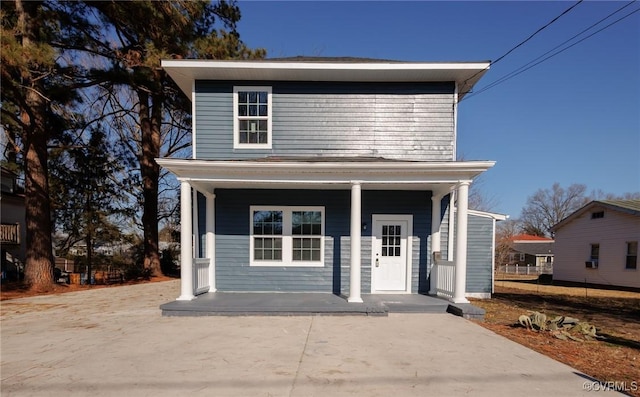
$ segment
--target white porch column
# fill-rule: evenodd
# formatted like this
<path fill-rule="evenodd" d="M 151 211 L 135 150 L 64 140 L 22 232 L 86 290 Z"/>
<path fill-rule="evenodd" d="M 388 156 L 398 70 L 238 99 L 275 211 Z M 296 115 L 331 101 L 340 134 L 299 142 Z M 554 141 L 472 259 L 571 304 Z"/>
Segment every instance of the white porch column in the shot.
<path fill-rule="evenodd" d="M 213 193 L 206 193 L 206 257 L 210 259 L 209 270 L 209 292 L 216 292 L 215 265 L 215 194 Z"/>
<path fill-rule="evenodd" d="M 348 302 L 363 302 L 361 295 L 361 186 L 360 182 L 353 181 L 351 187 L 350 242 L 350 290 Z"/>
<path fill-rule="evenodd" d="M 431 235 L 431 253 L 430 259 L 432 264 L 430 274 L 430 284 L 429 295 L 437 295 L 437 266 L 435 266 L 434 253 L 439 252 L 441 253 L 441 236 L 440 232 L 441 222 L 441 201 L 443 197 L 442 193 L 433 192 L 431 197 L 432 203 Z"/>
<path fill-rule="evenodd" d="M 190 300 L 194 299 L 193 288 L 193 279 L 192 232 L 192 196 L 190 182 L 183 180 L 181 182 L 181 213 L 180 241 L 181 247 L 181 294 L 176 300 Z"/>
<path fill-rule="evenodd" d="M 192 218 L 192 226 L 194 239 L 193 240 L 193 258 L 200 258 L 200 247 L 199 220 L 199 215 L 198 192 L 195 188 L 191 191 L 193 195 L 192 202 L 193 203 L 192 208 L 193 213 Z"/>
<path fill-rule="evenodd" d="M 459 184 L 457 190 L 456 232 L 455 268 L 455 272 L 454 295 L 452 299 L 453 303 L 469 303 L 465 296 L 466 288 L 467 246 L 468 203 L 469 181 L 464 181 Z"/>

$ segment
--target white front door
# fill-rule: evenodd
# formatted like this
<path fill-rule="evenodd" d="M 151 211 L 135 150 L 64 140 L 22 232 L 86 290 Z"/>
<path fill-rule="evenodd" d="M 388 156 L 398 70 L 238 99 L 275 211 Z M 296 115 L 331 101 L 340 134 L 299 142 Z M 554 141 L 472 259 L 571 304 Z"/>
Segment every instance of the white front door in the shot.
<path fill-rule="evenodd" d="M 412 233 L 412 215 L 373 215 L 372 258 L 372 293 L 379 292 L 400 293 L 404 292 L 409 293 L 411 284 L 410 237 Z"/>

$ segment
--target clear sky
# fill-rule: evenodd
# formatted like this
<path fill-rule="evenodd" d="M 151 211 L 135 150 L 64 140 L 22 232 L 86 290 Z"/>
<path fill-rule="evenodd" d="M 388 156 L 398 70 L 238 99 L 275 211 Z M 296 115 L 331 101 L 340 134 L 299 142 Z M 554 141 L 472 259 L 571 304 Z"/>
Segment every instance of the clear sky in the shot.
<path fill-rule="evenodd" d="M 584 183 L 589 189 L 617 194 L 640 191 L 640 12 L 635 13 L 604 30 L 501 84 L 482 92 L 483 88 L 544 54 L 628 3 L 615 1 L 584 1 L 503 59 L 495 63 L 475 87 L 476 95 L 468 95 L 460 104 L 458 116 L 458 154 L 466 160 L 496 160 L 496 166 L 481 177 L 476 187 L 494 201 L 493 211 L 518 217 L 528 197 L 541 188 L 550 188 L 555 181 L 566 187 L 574 183 Z M 242 1 L 238 2 L 243 15 L 238 28 L 242 40 L 251 48 L 266 48 L 268 57 L 311 56 L 348 56 L 413 61 L 494 61 L 573 5 L 576 1 L 531 2 L 393 1 Z M 564 46 L 570 45 L 635 10 L 640 9 L 640 0 L 635 2 Z"/>

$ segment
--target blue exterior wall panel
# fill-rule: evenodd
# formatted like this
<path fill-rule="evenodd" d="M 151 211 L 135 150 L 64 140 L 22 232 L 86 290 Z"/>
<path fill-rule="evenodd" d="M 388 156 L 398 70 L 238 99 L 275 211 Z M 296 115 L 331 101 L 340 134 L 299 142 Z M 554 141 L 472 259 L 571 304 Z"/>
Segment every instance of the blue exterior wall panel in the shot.
<path fill-rule="evenodd" d="M 216 189 L 216 278 L 218 291 L 280 291 L 349 293 L 350 244 L 350 192 L 339 190 L 264 190 L 242 189 Z M 325 267 L 270 267 L 249 266 L 250 258 L 250 209 L 252 205 L 309 206 L 325 206 Z M 427 243 L 430 232 L 431 207 L 430 192 L 420 191 L 362 191 L 362 222 L 368 225 L 362 232 L 361 277 L 363 294 L 371 290 L 371 226 L 372 214 L 413 214 L 412 292 L 428 292 L 428 266 Z"/>
<path fill-rule="evenodd" d="M 357 156 L 380 157 L 404 160 L 442 161 L 454 161 L 455 133 L 455 115 L 453 111 L 454 87 L 453 83 L 357 83 L 233 81 L 196 81 L 195 157 L 199 159 L 212 159 L 219 160 L 257 158 L 269 156 Z M 270 86 L 272 90 L 272 126 L 273 132 L 271 149 L 238 149 L 233 147 L 233 86 Z"/>

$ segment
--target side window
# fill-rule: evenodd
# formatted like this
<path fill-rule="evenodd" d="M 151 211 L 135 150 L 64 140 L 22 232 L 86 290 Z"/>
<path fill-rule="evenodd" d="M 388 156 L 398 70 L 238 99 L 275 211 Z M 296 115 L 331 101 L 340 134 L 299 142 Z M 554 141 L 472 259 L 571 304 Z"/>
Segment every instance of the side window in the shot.
<path fill-rule="evenodd" d="M 626 244 L 627 248 L 626 259 L 626 264 L 625 268 L 628 269 L 637 269 L 638 246 L 638 241 L 633 241 L 635 242 L 627 242 Z"/>
<path fill-rule="evenodd" d="M 246 87 L 236 86 L 233 93 L 234 109 L 234 148 L 239 149 L 258 149 L 271 148 L 272 144 L 271 118 L 272 110 L 272 94 L 271 87 Z"/>

